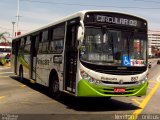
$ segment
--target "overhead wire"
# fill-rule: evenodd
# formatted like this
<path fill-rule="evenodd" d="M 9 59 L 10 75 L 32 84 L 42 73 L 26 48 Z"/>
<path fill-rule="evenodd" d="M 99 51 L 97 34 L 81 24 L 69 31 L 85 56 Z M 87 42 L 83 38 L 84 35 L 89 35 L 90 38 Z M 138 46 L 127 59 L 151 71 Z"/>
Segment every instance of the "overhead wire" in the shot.
<path fill-rule="evenodd" d="M 30 2 L 34 3 L 49 4 L 54 4 L 58 5 L 56 4 L 63 5 L 78 6 L 83 6 L 98 7 L 110 7 L 115 8 L 130 9 L 160 9 L 160 7 L 153 7 L 155 8 L 151 7 L 137 7 L 131 6 L 133 7 L 119 6 L 115 6 L 101 5 L 88 4 L 84 4 L 72 3 L 59 2 L 47 1 L 31 0 L 21 0 L 19 1 Z M 134 0 L 132 1 L 143 2 L 149 2 L 156 3 L 160 3 L 160 2 L 156 1 L 146 0 Z M 0 26 L 0 29 L 11 30 L 13 29 L 5 28 Z M 21 30 L 24 31 L 28 31 L 26 30 Z"/>
<path fill-rule="evenodd" d="M 87 4 L 70 3 L 58 2 L 45 1 L 33 0 L 22 0 L 20 1 L 29 2 L 35 3 L 48 4 L 58 4 L 63 5 L 78 6 L 82 6 L 97 7 L 110 7 L 115 8 L 130 9 L 160 9 L 160 7 L 139 7 L 131 6 L 133 7 L 121 6 L 116 6 L 102 5 Z"/>
<path fill-rule="evenodd" d="M 160 5 L 160 1 L 156 1 L 146 0 L 134 0 L 132 1 L 142 2 L 155 3 L 157 4 L 158 2 Z"/>

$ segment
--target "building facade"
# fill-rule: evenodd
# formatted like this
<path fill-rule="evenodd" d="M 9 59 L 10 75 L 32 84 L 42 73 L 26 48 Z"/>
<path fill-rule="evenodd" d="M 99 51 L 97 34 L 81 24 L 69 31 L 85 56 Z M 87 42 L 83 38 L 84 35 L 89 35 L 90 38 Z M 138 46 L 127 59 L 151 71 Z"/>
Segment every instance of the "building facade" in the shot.
<path fill-rule="evenodd" d="M 148 34 L 148 55 L 151 57 L 158 56 L 160 52 L 160 30 L 159 32 L 157 31 L 151 31 L 153 32 L 149 31 Z"/>

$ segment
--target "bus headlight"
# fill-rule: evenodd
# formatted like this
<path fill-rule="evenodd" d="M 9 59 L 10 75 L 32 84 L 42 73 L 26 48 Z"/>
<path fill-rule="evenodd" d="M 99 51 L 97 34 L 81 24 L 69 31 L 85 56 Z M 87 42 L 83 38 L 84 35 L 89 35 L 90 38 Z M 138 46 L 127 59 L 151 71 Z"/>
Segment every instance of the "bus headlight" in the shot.
<path fill-rule="evenodd" d="M 93 84 L 100 84 L 102 82 L 99 80 L 97 80 L 93 78 L 89 75 L 83 70 L 80 70 L 80 71 L 82 78 Z"/>
<path fill-rule="evenodd" d="M 146 77 L 139 81 L 138 83 L 140 84 L 144 84 L 148 78 L 147 75 Z"/>
<path fill-rule="evenodd" d="M 91 83 L 94 83 L 94 79 L 90 77 L 87 77 L 89 78 L 85 80 L 87 80 Z"/>

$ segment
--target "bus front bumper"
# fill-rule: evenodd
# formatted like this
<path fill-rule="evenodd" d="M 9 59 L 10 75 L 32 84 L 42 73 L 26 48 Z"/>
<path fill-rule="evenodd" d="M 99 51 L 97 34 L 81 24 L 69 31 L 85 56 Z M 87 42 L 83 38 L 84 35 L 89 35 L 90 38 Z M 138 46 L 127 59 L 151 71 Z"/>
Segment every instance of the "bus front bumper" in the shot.
<path fill-rule="evenodd" d="M 135 86 L 129 86 L 125 87 L 125 92 L 114 92 L 114 87 L 108 86 L 101 86 L 96 84 L 92 84 L 87 81 L 82 79 L 82 80 L 79 81 L 78 86 L 77 92 L 77 96 L 82 97 L 106 97 L 121 96 L 141 96 L 146 95 L 148 83 L 148 81 L 145 82 L 145 83 Z M 121 88 L 120 86 L 119 88 Z"/>

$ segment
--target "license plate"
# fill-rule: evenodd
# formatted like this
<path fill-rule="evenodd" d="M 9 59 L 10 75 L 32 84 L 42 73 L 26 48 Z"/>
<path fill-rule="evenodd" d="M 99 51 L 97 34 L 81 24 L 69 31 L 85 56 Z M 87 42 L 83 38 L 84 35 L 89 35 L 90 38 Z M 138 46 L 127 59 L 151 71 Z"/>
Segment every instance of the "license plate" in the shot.
<path fill-rule="evenodd" d="M 125 92 L 125 88 L 114 88 L 114 92 L 117 93 L 124 93 Z"/>

